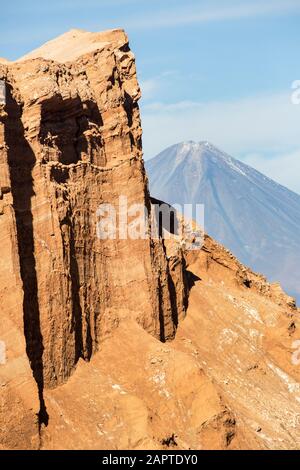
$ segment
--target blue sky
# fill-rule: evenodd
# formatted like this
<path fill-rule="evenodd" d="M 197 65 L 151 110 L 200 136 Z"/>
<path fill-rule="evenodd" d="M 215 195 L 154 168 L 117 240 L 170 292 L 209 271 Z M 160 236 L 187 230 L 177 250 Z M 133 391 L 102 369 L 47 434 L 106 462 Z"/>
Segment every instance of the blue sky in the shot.
<path fill-rule="evenodd" d="M 122 26 L 128 32 L 132 49 L 136 55 L 138 74 L 143 93 L 141 105 L 144 133 L 144 146 L 145 158 L 150 158 L 169 145 L 184 140 L 208 140 L 226 151 L 252 165 L 300 194 L 300 107 L 291 103 L 292 83 L 300 78 L 300 0 L 153 0 L 149 1 L 135 0 L 53 0 L 49 2 L 15 0 L 1 5 L 0 34 L 0 56 L 13 60 L 50 39 L 72 28 L 81 28 L 95 31 Z"/>

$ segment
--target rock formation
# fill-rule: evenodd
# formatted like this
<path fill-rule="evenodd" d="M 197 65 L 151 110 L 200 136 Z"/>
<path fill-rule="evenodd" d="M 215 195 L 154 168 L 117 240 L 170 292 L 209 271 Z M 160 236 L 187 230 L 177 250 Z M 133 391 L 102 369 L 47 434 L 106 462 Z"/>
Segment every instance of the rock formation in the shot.
<path fill-rule="evenodd" d="M 151 195 L 170 204 L 203 204 L 205 208 L 205 229 L 214 239 L 229 249 L 242 263 L 263 274 L 270 280 L 280 282 L 284 289 L 300 303 L 300 196 L 279 184 L 240 161 L 220 150 L 208 142 L 195 142 L 189 141 L 171 146 L 152 159 L 144 162 L 149 180 Z"/>
<path fill-rule="evenodd" d="M 6 99 L 0 106 L 0 226 L 1 230 L 0 295 L 2 307 L 0 329 L 0 397 L 1 408 L 0 449 L 69 449 L 216 448 L 299 448 L 300 385 L 298 368 L 291 362 L 293 341 L 297 338 L 297 311 L 293 301 L 275 286 L 246 269 L 227 251 L 206 236 L 201 251 L 184 252 L 184 245 L 175 240 L 165 241 L 151 237 L 151 217 L 147 218 L 147 238 L 133 241 L 119 236 L 112 241 L 97 237 L 97 210 L 103 202 L 119 208 L 119 196 L 126 197 L 129 204 L 140 204 L 150 209 L 151 204 L 142 158 L 141 129 L 138 102 L 140 92 L 136 77 L 135 62 L 122 29 L 101 33 L 71 31 L 14 63 L 0 62 L 0 80 L 5 83 Z M 117 216 L 122 218 L 122 209 L 117 209 Z"/>

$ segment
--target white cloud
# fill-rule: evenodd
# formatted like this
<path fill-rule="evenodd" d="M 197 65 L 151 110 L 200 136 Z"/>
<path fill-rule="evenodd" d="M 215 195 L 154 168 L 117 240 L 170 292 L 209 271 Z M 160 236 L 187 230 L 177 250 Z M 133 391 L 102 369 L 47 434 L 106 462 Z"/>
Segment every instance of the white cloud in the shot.
<path fill-rule="evenodd" d="M 156 11 L 154 16 L 150 15 L 137 16 L 125 21 L 127 28 L 133 28 L 138 29 L 171 27 L 208 22 L 235 20 L 260 16 L 276 14 L 283 14 L 293 12 L 300 12 L 300 4 L 299 0 L 281 0 L 245 1 L 241 2 L 232 0 L 228 1 L 201 2 L 201 6 L 193 4 L 170 8 L 166 10 Z"/>
<path fill-rule="evenodd" d="M 149 158 L 154 156 L 165 148 L 178 142 L 188 140 L 208 140 L 233 156 L 239 158 L 245 155 L 262 155 L 254 163 L 258 164 L 258 169 L 264 169 L 264 172 L 269 174 L 267 170 L 272 167 L 273 176 L 277 173 L 282 183 L 295 189 L 295 176 L 292 169 L 289 173 L 280 170 L 280 161 L 284 161 L 283 157 L 273 161 L 273 166 L 266 162 L 266 166 L 262 166 L 263 156 L 281 155 L 294 164 L 299 161 L 296 156 L 300 145 L 299 123 L 300 119 L 300 106 L 291 104 L 291 94 L 287 92 L 266 96 L 260 96 L 233 101 L 201 103 L 197 102 L 181 102 L 168 105 L 157 103 L 142 107 L 145 158 Z M 299 164 L 294 170 L 299 179 Z"/>

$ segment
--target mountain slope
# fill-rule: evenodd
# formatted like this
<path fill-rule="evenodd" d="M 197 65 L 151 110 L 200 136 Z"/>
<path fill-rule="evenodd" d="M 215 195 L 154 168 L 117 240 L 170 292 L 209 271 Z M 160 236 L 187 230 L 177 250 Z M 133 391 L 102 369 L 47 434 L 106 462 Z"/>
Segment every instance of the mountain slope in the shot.
<path fill-rule="evenodd" d="M 208 233 L 231 250 L 243 263 L 264 274 L 272 281 L 279 281 L 288 292 L 300 301 L 300 196 L 276 183 L 252 168 L 222 152 L 207 142 L 185 142 L 168 148 L 146 164 L 150 182 L 150 189 L 152 196 L 166 201 L 171 204 L 200 203 L 205 204 L 205 228 Z"/>

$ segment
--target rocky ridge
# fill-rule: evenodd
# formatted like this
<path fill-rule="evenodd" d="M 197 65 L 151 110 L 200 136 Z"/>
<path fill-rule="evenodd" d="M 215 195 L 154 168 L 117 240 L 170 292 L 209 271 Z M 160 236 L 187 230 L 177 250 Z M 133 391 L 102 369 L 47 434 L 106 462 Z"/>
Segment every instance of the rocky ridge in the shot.
<path fill-rule="evenodd" d="M 141 128 L 138 101 L 140 94 L 133 55 L 129 48 L 127 35 L 121 30 L 93 34 L 74 30 L 14 63 L 0 63 L 0 78 L 6 85 L 6 103 L 0 107 L 0 218 L 2 255 L 0 265 L 0 296 L 2 307 L 0 330 L 1 361 L 0 366 L 0 448 L 7 449 L 184 449 L 299 448 L 300 385 L 298 368 L 290 361 L 298 331 L 298 312 L 292 299 L 284 294 L 279 286 L 272 285 L 240 264 L 232 254 L 206 236 L 201 250 L 187 252 L 179 239 L 165 240 L 151 238 L 151 218 L 147 219 L 150 235 L 144 240 L 100 240 L 97 236 L 97 209 L 102 202 L 118 207 L 119 195 L 126 196 L 129 204 L 143 204 L 150 210 L 151 203 L 142 157 Z"/>

